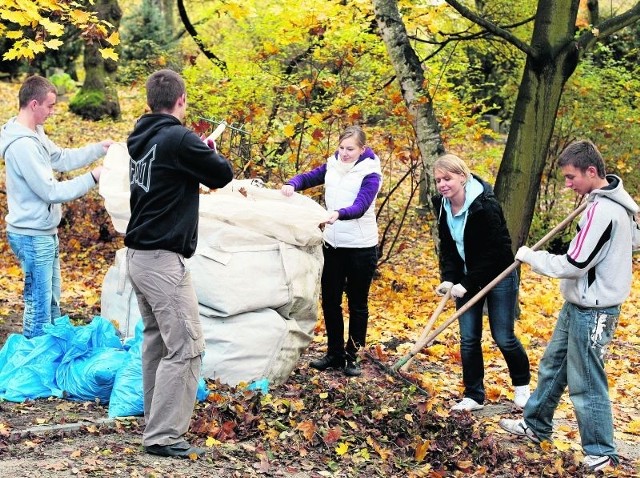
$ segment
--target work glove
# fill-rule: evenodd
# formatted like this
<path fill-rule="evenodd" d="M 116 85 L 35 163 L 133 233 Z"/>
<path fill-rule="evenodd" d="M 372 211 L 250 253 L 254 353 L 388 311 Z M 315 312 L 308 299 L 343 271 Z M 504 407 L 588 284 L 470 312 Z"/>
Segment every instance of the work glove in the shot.
<path fill-rule="evenodd" d="M 445 281 L 438 285 L 435 291 L 438 296 L 443 296 L 452 288 L 453 284 L 454 283 L 447 281 Z"/>
<path fill-rule="evenodd" d="M 526 257 L 528 256 L 530 252 L 533 252 L 532 249 L 526 246 L 521 246 L 516 253 L 515 258 L 518 261 L 523 263 L 527 263 Z"/>
<path fill-rule="evenodd" d="M 467 290 L 460 284 L 455 284 L 451 289 L 451 295 L 456 298 L 461 298 L 466 294 Z"/>

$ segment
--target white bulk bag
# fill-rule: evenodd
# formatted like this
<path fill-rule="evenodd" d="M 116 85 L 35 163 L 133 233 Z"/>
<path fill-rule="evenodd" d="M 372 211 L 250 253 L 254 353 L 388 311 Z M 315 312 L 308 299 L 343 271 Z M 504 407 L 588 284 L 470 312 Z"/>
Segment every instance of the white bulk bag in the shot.
<path fill-rule="evenodd" d="M 124 248 L 117 251 L 114 263 L 108 270 L 103 280 L 101 296 L 101 315 L 115 323 L 121 335 L 123 340 L 130 338 L 135 336 L 135 326 L 141 319 L 137 299 L 126 271 L 126 249 Z"/>
<path fill-rule="evenodd" d="M 187 262 L 198 299 L 200 315 L 206 342 L 204 376 L 232 384 L 267 378 L 275 385 L 285 380 L 310 342 L 318 314 L 319 285 L 323 262 L 321 247 L 322 234 L 318 226 L 329 218 L 330 214 L 310 198 L 297 194 L 287 198 L 278 191 L 255 186 L 254 181 L 233 181 L 226 187 L 200 196 L 198 249 Z M 124 233 L 130 216 L 129 201 L 129 157 L 125 144 L 115 144 L 110 147 L 104 162 L 105 168 L 101 175 L 100 190 L 116 230 Z M 102 298 L 102 316 L 119 323 L 122 334 L 131 337 L 140 315 L 123 262 L 124 251 L 118 251 L 115 263 L 105 276 Z"/>

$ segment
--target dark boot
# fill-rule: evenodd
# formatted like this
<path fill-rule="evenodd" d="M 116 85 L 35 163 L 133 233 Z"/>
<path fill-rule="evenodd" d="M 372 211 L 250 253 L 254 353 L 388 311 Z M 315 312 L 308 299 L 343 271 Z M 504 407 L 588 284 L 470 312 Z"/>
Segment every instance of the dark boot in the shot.
<path fill-rule="evenodd" d="M 345 366 L 345 359 L 344 357 L 327 354 L 323 358 L 316 360 L 310 362 L 310 366 L 315 369 L 323 371 L 330 368 L 337 369 L 343 369 Z"/>
<path fill-rule="evenodd" d="M 351 360 L 347 359 L 346 363 L 346 367 L 344 369 L 344 374 L 347 376 L 355 377 L 356 376 L 360 376 L 361 374 L 361 369 L 359 365 L 355 360 Z"/>

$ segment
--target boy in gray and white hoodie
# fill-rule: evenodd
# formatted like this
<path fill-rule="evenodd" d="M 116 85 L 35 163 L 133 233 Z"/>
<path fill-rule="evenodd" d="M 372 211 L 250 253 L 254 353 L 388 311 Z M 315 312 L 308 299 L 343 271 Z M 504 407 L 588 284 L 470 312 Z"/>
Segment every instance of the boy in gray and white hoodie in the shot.
<path fill-rule="evenodd" d="M 560 290 L 565 300 L 552 336 L 539 366 L 538 385 L 524 408 L 524 418 L 520 420 L 501 419 L 500 426 L 508 432 L 528 438 L 537 443 L 551 440 L 553 416 L 564 391 L 568 386 L 570 398 L 574 406 L 587 468 L 594 472 L 619 463 L 613 436 L 613 424 L 606 372 L 604 368 L 606 347 L 612 340 L 618 321 L 621 305 L 630 293 L 632 280 L 632 251 L 637 250 L 640 233 L 634 218 L 640 208 L 623 187 L 622 180 L 614 175 L 606 175 L 603 158 L 594 144 L 588 141 L 575 141 L 561 153 L 558 164 L 565 178 L 566 185 L 580 195 L 587 195 L 588 206 L 579 221 L 577 232 L 565 255 L 554 255 L 544 251 L 534 251 L 527 247 L 521 247 L 515 257 L 518 261 L 529 264 L 535 272 L 560 279 Z"/>
<path fill-rule="evenodd" d="M 43 129 L 43 124 L 53 112 L 57 97 L 56 87 L 45 78 L 35 75 L 26 79 L 19 90 L 19 113 L 4 125 L 0 132 L 0 154 L 5 160 L 8 213 L 6 217 L 8 242 L 20 262 L 25 278 L 23 294 L 24 300 L 23 333 L 28 339 L 43 334 L 43 326 L 60 316 L 59 304 L 61 284 L 57 227 L 62 217 L 61 203 L 75 199 L 83 195 L 98 183 L 102 167 L 98 166 L 91 171 L 65 181 L 57 181 L 53 171 L 69 171 L 86 166 L 104 155 L 113 141 L 107 140 L 76 149 L 65 149 L 59 147 L 49 140 Z"/>

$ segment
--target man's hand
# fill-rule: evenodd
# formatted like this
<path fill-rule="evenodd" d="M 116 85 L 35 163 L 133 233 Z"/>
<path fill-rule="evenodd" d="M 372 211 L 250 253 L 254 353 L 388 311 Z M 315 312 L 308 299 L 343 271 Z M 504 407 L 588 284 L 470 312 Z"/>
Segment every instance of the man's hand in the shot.
<path fill-rule="evenodd" d="M 292 196 L 295 191 L 294 187 L 291 185 L 286 184 L 281 187 L 281 192 L 284 196 L 288 197 Z"/>
<path fill-rule="evenodd" d="M 518 250 L 515 256 L 516 260 L 522 263 L 527 263 L 526 257 L 528 256 L 530 252 L 534 252 L 529 247 L 525 246 L 521 246 Z"/>
<path fill-rule="evenodd" d="M 461 298 L 466 294 L 467 290 L 460 284 L 455 284 L 451 289 L 451 295 L 456 298 Z"/>
<path fill-rule="evenodd" d="M 91 172 L 92 177 L 93 177 L 95 182 L 98 183 L 99 183 L 100 178 L 103 168 L 103 166 L 96 166 Z"/>
<path fill-rule="evenodd" d="M 107 152 L 109 148 L 114 142 L 113 140 L 107 139 L 109 140 L 104 140 L 99 143 L 102 146 L 105 153 Z"/>
<path fill-rule="evenodd" d="M 436 294 L 439 296 L 443 296 L 452 288 L 453 284 L 454 283 L 447 281 L 445 281 L 440 284 L 439 284 L 435 290 Z"/>

